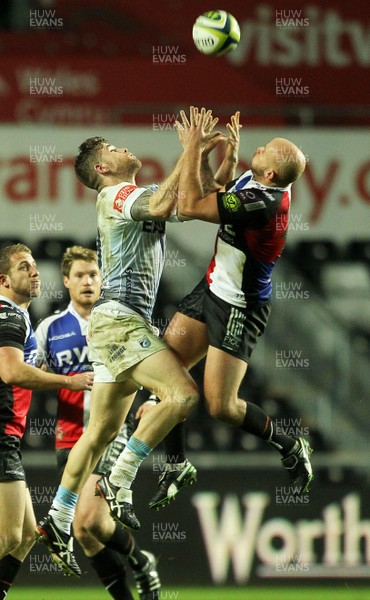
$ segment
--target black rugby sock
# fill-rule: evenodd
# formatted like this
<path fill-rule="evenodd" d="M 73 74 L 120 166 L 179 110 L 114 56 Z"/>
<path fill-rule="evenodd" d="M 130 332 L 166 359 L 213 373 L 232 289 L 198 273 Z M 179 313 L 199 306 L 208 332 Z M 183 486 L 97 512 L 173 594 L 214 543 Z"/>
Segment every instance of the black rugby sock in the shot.
<path fill-rule="evenodd" d="M 296 443 L 295 439 L 283 433 L 280 429 L 275 427 L 270 418 L 262 409 L 253 403 L 249 402 L 246 402 L 246 412 L 244 420 L 240 427 L 245 431 L 265 440 L 270 444 L 279 450 L 282 455 L 286 455 L 290 452 Z"/>
<path fill-rule="evenodd" d="M 0 560 L 0 600 L 5 599 L 8 591 L 12 584 L 17 574 L 23 563 L 14 557 L 10 553 Z"/>
<path fill-rule="evenodd" d="M 117 524 L 115 530 L 112 536 L 108 541 L 104 542 L 105 546 L 127 557 L 129 563 L 131 567 L 138 570 L 144 567 L 147 562 L 147 557 L 142 553 L 140 548 L 130 532 L 126 529 Z"/>
<path fill-rule="evenodd" d="M 181 423 L 179 423 L 169 432 L 164 440 L 165 454 L 166 452 L 165 462 L 172 464 L 182 463 L 186 460 L 185 449 L 185 425 L 182 421 Z"/>
<path fill-rule="evenodd" d="M 94 556 L 89 558 L 91 564 L 108 593 L 116 600 L 135 600 L 128 585 L 126 577 L 126 568 L 119 554 L 106 547 Z"/>

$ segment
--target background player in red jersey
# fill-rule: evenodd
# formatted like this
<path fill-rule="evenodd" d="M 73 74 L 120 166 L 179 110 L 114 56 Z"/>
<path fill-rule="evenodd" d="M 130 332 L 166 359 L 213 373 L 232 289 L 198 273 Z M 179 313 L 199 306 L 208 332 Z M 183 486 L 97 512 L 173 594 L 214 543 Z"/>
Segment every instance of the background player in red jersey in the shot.
<path fill-rule="evenodd" d="M 84 373 L 71 377 L 46 373 L 35 367 L 36 355 L 36 341 L 27 310 L 31 300 L 40 294 L 40 280 L 36 265 L 29 248 L 21 243 L 0 250 L 0 501 L 1 505 L 0 518 L 0 598 L 5 598 L 7 592 L 34 542 L 35 517 L 29 491 L 26 485 L 24 470 L 21 461 L 20 443 L 24 433 L 27 414 L 31 400 L 32 390 L 42 390 L 66 388 L 73 390 L 91 389 L 93 378 L 91 373 Z"/>
<path fill-rule="evenodd" d="M 290 475 L 293 495 L 305 493 L 313 477 L 309 457 L 312 449 L 304 438 L 288 436 L 276 428 L 268 416 L 256 405 L 239 398 L 238 392 L 258 337 L 263 334 L 269 317 L 272 293 L 271 274 L 284 245 L 289 223 L 290 195 L 291 184 L 299 178 L 305 169 L 306 160 L 300 149 L 288 140 L 277 137 L 255 151 L 250 170 L 212 194 L 203 191 L 200 174 L 203 152 L 207 145 L 206 129 L 210 114 L 203 109 L 199 111 L 192 106 L 189 120 L 182 110 L 182 124 L 178 123 L 185 149 L 184 159 L 179 182 L 179 213 L 183 216 L 220 224 L 214 254 L 205 277 L 188 296 L 184 298 L 168 327 L 164 339 L 184 364 L 189 369 L 207 354 L 204 378 L 204 393 L 209 412 L 213 417 L 262 438 L 279 450 L 284 467 Z M 149 505 L 153 508 L 158 508 L 172 500 L 174 475 L 171 471 L 160 478 L 158 491 Z M 234 121 L 228 129 L 236 147 L 239 143 L 238 126 Z M 171 453 L 176 457 L 176 441 L 172 439 Z"/>
<path fill-rule="evenodd" d="M 101 497 L 94 496 L 96 482 L 103 475 L 109 471 L 126 444 L 130 433 L 125 423 L 119 435 L 107 448 L 81 492 L 77 506 L 73 527 L 75 536 L 110 595 L 117 600 L 134 600 L 126 580 L 126 572 L 123 556 L 127 559 L 132 571 L 141 600 L 154 600 L 159 598 L 161 584 L 157 573 L 155 557 L 149 552 L 141 551 L 130 532 L 114 522 L 109 513 L 108 505 Z M 67 249 L 63 256 L 61 265 L 64 284 L 68 289 L 71 301 L 65 310 L 54 314 L 41 322 L 36 331 L 38 351 L 38 360 L 59 374 L 69 374 L 91 370 L 92 366 L 88 358 L 86 338 L 88 322 L 93 304 L 98 300 L 101 287 L 101 280 L 95 251 L 79 246 L 74 246 Z M 75 392 L 61 388 L 58 392 L 58 417 L 56 431 L 56 449 L 59 474 L 62 475 L 70 450 L 81 436 L 88 421 L 90 410 L 90 391 Z"/>

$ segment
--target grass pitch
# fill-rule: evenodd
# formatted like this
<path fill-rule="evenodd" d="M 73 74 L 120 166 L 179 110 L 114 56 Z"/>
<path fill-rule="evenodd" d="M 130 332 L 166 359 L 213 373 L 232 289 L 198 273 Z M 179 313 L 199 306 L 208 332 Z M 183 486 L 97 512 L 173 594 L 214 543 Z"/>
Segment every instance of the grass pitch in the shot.
<path fill-rule="evenodd" d="M 159 600 L 283 600 L 334 600 L 370 600 L 370 588 L 358 588 L 345 584 L 341 587 L 318 588 L 314 587 L 276 588 L 271 587 L 265 588 L 251 588 L 247 586 L 240 588 L 224 588 L 220 587 L 204 588 L 162 588 Z M 67 600 L 101 600 L 105 598 L 109 600 L 111 596 L 98 587 L 90 588 L 57 587 L 43 588 L 19 588 L 15 586 L 9 593 L 9 600 Z M 138 597 L 134 590 L 134 597 Z"/>

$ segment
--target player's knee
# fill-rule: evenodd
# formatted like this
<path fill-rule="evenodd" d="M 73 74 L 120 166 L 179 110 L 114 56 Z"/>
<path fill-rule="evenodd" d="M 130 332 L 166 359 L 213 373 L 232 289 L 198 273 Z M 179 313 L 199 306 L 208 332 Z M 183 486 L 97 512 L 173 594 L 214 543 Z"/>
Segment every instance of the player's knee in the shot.
<path fill-rule="evenodd" d="M 74 536 L 86 554 L 91 555 L 100 550 L 100 546 L 98 540 L 84 527 L 80 527 L 76 529 L 74 526 Z"/>
<path fill-rule="evenodd" d="M 74 536 L 83 548 L 88 547 L 90 542 L 91 534 L 89 530 L 89 518 L 88 517 L 81 519 L 75 519 L 73 527 Z"/>
<path fill-rule="evenodd" d="M 92 444 L 94 448 L 98 448 L 103 451 L 116 437 L 120 431 L 120 429 L 116 424 L 115 426 L 111 426 L 99 429 L 94 430 L 90 435 Z"/>
<path fill-rule="evenodd" d="M 114 522 L 108 514 L 106 519 L 99 517 L 93 513 L 86 513 L 77 519 L 75 519 L 73 528 L 74 530 L 74 535 L 85 551 L 91 552 L 99 542 L 101 540 L 106 538 L 107 529 L 112 529 L 112 534 L 114 529 Z"/>
<path fill-rule="evenodd" d="M 99 520 L 99 514 L 96 509 L 97 503 L 100 499 L 93 497 L 89 503 L 85 504 L 81 503 L 78 508 L 73 524 L 73 528 L 76 538 L 78 533 L 82 538 L 85 535 L 91 534 L 94 523 Z"/>
<path fill-rule="evenodd" d="M 209 414 L 215 419 L 227 423 L 233 423 L 232 414 L 229 406 L 224 404 L 220 401 L 214 400 L 207 400 L 207 406 Z"/>
<path fill-rule="evenodd" d="M 90 523 L 88 530 L 91 535 L 98 540 L 105 539 L 106 535 L 107 526 L 112 529 L 112 534 L 114 529 L 114 523 L 111 517 L 107 515 L 108 522 L 103 519 L 99 520 L 95 520 Z"/>

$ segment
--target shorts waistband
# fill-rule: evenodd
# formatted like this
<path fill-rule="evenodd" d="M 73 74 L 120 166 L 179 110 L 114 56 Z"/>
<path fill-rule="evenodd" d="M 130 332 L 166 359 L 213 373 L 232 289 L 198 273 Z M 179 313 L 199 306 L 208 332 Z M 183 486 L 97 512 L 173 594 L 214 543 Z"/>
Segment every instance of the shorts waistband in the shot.
<path fill-rule="evenodd" d="M 126 314 L 130 315 L 141 316 L 139 313 L 117 301 L 113 300 L 102 300 L 97 304 L 93 307 L 93 311 L 102 313 L 119 314 Z"/>

